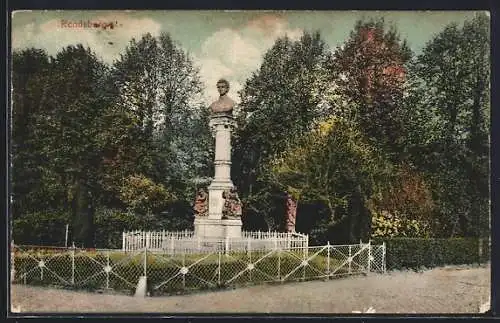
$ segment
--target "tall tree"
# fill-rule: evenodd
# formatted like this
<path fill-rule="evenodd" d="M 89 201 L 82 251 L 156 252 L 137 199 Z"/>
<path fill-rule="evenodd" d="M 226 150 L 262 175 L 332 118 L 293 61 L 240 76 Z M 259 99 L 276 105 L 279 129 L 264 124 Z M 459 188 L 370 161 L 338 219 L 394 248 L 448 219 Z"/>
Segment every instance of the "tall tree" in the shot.
<path fill-rule="evenodd" d="M 100 146 L 97 140 L 100 130 L 99 123 L 105 102 L 102 93 L 103 84 L 105 80 L 106 67 L 90 50 L 80 45 L 66 47 L 55 56 L 51 64 L 50 79 L 46 93 L 47 102 L 44 106 L 44 110 L 38 115 L 36 131 L 37 143 L 43 158 L 39 165 L 54 177 L 50 179 L 55 186 L 60 187 L 65 195 L 59 202 L 60 207 L 73 213 L 73 230 L 75 242 L 90 246 L 93 238 L 93 212 L 95 200 L 92 196 L 98 195 L 97 178 L 96 174 L 101 161 Z"/>
<path fill-rule="evenodd" d="M 14 51 L 12 57 L 12 89 L 11 148 L 12 166 L 13 215 L 18 217 L 37 208 L 53 207 L 58 197 L 48 194 L 47 189 L 44 193 L 40 192 L 44 183 L 42 179 L 43 173 L 38 166 L 42 158 L 39 148 L 36 144 L 36 125 L 37 116 L 43 112 L 47 94 L 47 88 L 50 83 L 49 75 L 50 69 L 50 58 L 45 51 L 33 48 L 22 50 Z"/>
<path fill-rule="evenodd" d="M 483 12 L 461 26 L 452 23 L 428 43 L 417 59 L 413 68 L 418 88 L 410 95 L 411 103 L 416 113 L 413 119 L 430 120 L 427 124 L 413 121 L 413 126 L 422 134 L 417 142 L 422 143 L 413 148 L 413 158 L 416 164 L 423 169 L 427 169 L 434 180 L 434 190 L 440 202 L 439 214 L 443 225 L 443 235 L 475 235 L 484 234 L 488 231 L 489 197 L 488 165 L 489 153 L 489 19 Z M 419 154 L 428 158 L 418 158 Z"/>
<path fill-rule="evenodd" d="M 372 143 L 382 148 L 393 157 L 397 159 L 402 143 L 403 124 L 401 106 L 406 78 L 406 65 L 411 57 L 411 52 L 405 41 L 401 41 L 394 27 L 386 31 L 385 21 L 381 20 L 358 21 L 348 40 L 336 50 L 334 60 L 334 67 L 337 89 L 341 95 L 343 104 L 341 115 L 350 121 L 358 124 L 361 130 L 371 139 Z"/>
<path fill-rule="evenodd" d="M 273 204 L 281 202 L 279 191 L 258 178 L 263 174 L 263 165 L 276 154 L 286 149 L 291 141 L 310 129 L 312 121 L 325 111 L 324 103 L 329 89 L 329 73 L 327 72 L 330 56 L 327 46 L 318 32 L 315 33 L 306 33 L 296 42 L 285 36 L 276 40 L 275 44 L 266 52 L 261 67 L 246 82 L 240 94 L 242 113 L 239 117 L 239 126 L 236 132 L 233 159 L 233 177 L 237 180 L 236 184 L 241 191 L 248 208 L 262 215 L 273 213 Z M 271 217 L 267 217 L 269 226 L 275 228 Z"/>
<path fill-rule="evenodd" d="M 121 124 L 120 130 L 112 130 L 108 135 L 107 157 L 110 186 L 115 188 L 125 184 L 121 179 L 142 174 L 156 183 L 161 184 L 181 195 L 187 194 L 194 198 L 194 191 L 190 184 L 195 175 L 207 175 L 209 159 L 207 148 L 210 136 L 206 109 L 202 109 L 201 98 L 201 85 L 197 68 L 193 64 L 190 57 L 177 45 L 166 32 L 156 37 L 146 33 L 140 40 L 132 40 L 122 55 L 114 64 L 112 70 L 112 81 L 115 86 L 116 101 L 109 113 L 108 124 L 115 121 L 113 116 L 120 116 Z M 114 170 L 117 163 L 125 166 L 119 174 Z M 112 140 L 118 136 L 119 140 Z"/>

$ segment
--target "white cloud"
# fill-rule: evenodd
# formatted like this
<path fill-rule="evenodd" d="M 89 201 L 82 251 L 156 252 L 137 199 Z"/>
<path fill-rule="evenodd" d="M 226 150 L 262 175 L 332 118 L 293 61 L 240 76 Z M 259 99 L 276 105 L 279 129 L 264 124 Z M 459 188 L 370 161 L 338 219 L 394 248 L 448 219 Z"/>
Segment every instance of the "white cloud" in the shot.
<path fill-rule="evenodd" d="M 146 18 L 139 19 L 130 17 L 123 13 L 116 13 L 97 16 L 89 21 L 91 22 L 114 23 L 114 28 L 90 27 L 84 27 L 77 25 L 81 22 L 86 24 L 89 20 L 84 19 L 80 20 L 63 21 L 62 19 L 56 19 L 50 20 L 36 27 L 34 23 L 28 24 L 21 28 L 14 29 L 12 33 L 12 45 L 14 49 L 25 47 L 32 47 L 45 48 L 49 54 L 55 54 L 61 49 L 69 45 L 80 43 L 89 47 L 106 62 L 111 62 L 116 59 L 132 38 L 139 38 L 144 34 L 148 32 L 155 36 L 159 34 L 161 25 L 152 19 Z"/>
<path fill-rule="evenodd" d="M 289 28 L 287 21 L 279 16 L 270 14 L 265 14 L 250 21 L 245 25 L 238 29 L 234 29 L 224 28 L 217 31 L 207 38 L 203 44 L 201 53 L 195 57 L 195 61 L 199 64 L 201 77 L 205 83 L 206 89 L 206 97 L 208 101 L 212 101 L 216 99 L 218 95 L 215 85 L 216 81 L 220 78 L 225 78 L 229 80 L 231 84 L 230 96 L 238 102 L 238 97 L 237 92 L 242 89 L 245 81 L 251 74 L 251 73 L 259 68 L 264 54 L 273 44 L 278 37 L 286 35 L 292 39 L 298 39 L 302 34 L 302 30 Z"/>
<path fill-rule="evenodd" d="M 266 13 L 258 16 L 237 28 L 223 28 L 216 31 L 203 42 L 200 53 L 192 53 L 195 62 L 200 69 L 200 74 L 206 89 L 204 96 L 207 102 L 215 100 L 218 96 L 215 84 L 219 78 L 227 78 L 231 84 L 230 96 L 237 101 L 238 97 L 237 92 L 242 89 L 244 83 L 251 73 L 259 68 L 265 51 L 270 48 L 278 37 L 286 35 L 293 39 L 299 38 L 302 34 L 302 29 L 291 29 L 286 19 L 278 14 Z M 130 17 L 129 13 L 123 12 L 106 13 L 95 17 L 90 21 L 114 22 L 118 24 L 114 29 L 63 27 L 60 19 L 54 19 L 39 25 L 32 23 L 13 29 L 12 34 L 13 48 L 33 47 L 44 48 L 52 55 L 69 45 L 80 43 L 89 47 L 106 62 L 110 63 L 119 56 L 132 38 L 139 38 L 144 34 L 148 32 L 155 36 L 159 35 L 162 25 L 165 29 L 165 22 L 160 23 L 150 18 L 138 18 Z"/>

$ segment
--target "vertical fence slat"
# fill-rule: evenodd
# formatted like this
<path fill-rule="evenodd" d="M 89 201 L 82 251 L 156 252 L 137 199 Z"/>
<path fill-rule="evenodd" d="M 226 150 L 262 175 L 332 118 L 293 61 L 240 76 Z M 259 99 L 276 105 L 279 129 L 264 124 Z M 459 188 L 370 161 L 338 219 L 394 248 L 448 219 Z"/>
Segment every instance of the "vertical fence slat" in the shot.
<path fill-rule="evenodd" d="M 371 260 L 372 256 L 371 247 L 371 240 L 369 240 L 368 245 L 368 257 L 367 268 L 367 272 L 370 273 L 371 271 Z"/>
<path fill-rule="evenodd" d="M 327 276 L 329 280 L 330 277 L 330 243 L 328 240 L 327 245 Z"/>
<path fill-rule="evenodd" d="M 348 273 L 351 274 L 352 268 L 351 269 L 352 263 L 352 257 L 351 259 L 352 253 L 352 245 L 349 245 L 348 249 L 349 249 L 348 267 Z"/>

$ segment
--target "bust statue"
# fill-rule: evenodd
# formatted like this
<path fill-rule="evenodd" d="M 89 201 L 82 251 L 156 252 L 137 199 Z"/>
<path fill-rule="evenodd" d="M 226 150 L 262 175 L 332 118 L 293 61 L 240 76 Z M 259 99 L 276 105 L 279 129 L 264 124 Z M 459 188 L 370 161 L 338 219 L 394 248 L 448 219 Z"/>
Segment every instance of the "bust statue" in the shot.
<path fill-rule="evenodd" d="M 216 84 L 218 91 L 220 95 L 219 99 L 215 101 L 210 105 L 210 109 L 212 113 L 224 113 L 231 114 L 235 105 L 235 103 L 227 94 L 229 90 L 229 82 L 224 79 L 220 79 Z"/>

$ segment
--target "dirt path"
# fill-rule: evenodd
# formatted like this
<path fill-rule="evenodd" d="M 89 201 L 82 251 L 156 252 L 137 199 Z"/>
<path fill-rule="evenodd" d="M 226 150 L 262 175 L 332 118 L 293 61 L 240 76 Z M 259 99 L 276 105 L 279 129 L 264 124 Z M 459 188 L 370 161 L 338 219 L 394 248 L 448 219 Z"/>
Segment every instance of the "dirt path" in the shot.
<path fill-rule="evenodd" d="M 449 267 L 434 269 L 420 273 L 410 272 L 394 272 L 383 275 L 373 274 L 363 277 L 356 277 L 327 281 L 316 281 L 278 285 L 263 285 L 224 291 L 210 292 L 180 296 L 154 297 L 142 299 L 121 295 L 110 295 L 14 285 L 11 292 L 13 307 L 20 308 L 22 312 L 99 312 L 103 313 L 118 312 L 211 313 L 350 313 L 354 311 L 364 311 L 371 307 L 378 313 L 477 313 L 480 305 L 489 299 L 490 291 L 490 266 L 472 268 L 460 267 Z"/>

